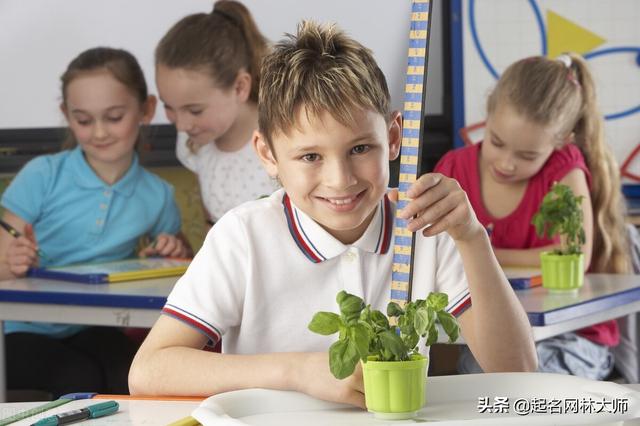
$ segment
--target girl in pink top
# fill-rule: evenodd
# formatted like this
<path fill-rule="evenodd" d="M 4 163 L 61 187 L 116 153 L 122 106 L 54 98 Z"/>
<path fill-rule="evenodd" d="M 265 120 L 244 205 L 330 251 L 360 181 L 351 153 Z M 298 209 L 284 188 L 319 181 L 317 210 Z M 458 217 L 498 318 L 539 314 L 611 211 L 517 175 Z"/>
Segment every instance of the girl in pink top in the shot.
<path fill-rule="evenodd" d="M 602 117 L 597 109 L 594 82 L 584 60 L 578 55 L 564 54 L 555 60 L 539 57 L 526 58 L 513 64 L 504 72 L 490 96 L 487 105 L 488 115 L 483 143 L 449 152 L 437 164 L 435 171 L 457 179 L 466 192 L 479 220 L 488 230 L 498 260 L 504 265 L 539 266 L 539 253 L 559 246 L 559 240 L 538 237 L 530 220 L 555 181 L 568 185 L 576 194 L 584 197 L 582 204 L 586 239 L 583 249 L 586 269 L 591 272 L 624 273 L 630 271 L 618 167 L 604 140 Z M 561 372 L 599 379 L 606 377 L 613 367 L 613 358 L 608 348 L 618 344 L 619 332 L 615 321 L 610 321 L 556 337 L 538 343 L 539 369 L 543 371 Z M 466 372 L 478 371 L 478 367 L 465 351 L 458 366 Z"/>

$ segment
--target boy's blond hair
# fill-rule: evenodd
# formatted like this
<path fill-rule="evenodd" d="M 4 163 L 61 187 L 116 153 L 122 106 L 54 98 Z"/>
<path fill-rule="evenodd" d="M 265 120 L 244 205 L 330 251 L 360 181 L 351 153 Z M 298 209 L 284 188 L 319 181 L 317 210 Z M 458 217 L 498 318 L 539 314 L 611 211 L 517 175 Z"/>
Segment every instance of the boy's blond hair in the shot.
<path fill-rule="evenodd" d="M 295 122 L 302 107 L 308 117 L 319 117 L 323 112 L 327 112 L 342 125 L 351 126 L 354 122 L 354 112 L 364 109 L 378 112 L 388 121 L 390 116 L 390 95 L 384 75 L 376 63 L 370 50 L 351 38 L 334 25 L 322 25 L 309 21 L 303 21 L 298 27 L 297 35 L 287 34 L 287 38 L 276 45 L 273 51 L 265 57 L 262 67 L 262 77 L 259 96 L 259 128 L 267 142 L 271 146 L 272 137 L 278 134 L 287 135 L 291 129 L 299 125 Z"/>

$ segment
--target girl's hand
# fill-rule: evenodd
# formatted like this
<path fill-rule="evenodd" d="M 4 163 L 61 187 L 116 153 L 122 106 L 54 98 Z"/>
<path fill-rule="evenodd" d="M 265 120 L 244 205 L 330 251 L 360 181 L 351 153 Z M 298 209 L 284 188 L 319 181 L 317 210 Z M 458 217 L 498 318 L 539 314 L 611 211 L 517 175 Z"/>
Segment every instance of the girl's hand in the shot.
<path fill-rule="evenodd" d="M 37 252 L 38 248 L 32 226 L 31 224 L 25 224 L 24 234 L 17 238 L 12 239 L 7 250 L 7 262 L 11 273 L 17 277 L 24 277 L 29 268 L 38 265 L 38 256 Z"/>
<path fill-rule="evenodd" d="M 335 378 L 331 373 L 329 369 L 329 361 L 327 353 L 299 353 L 302 358 L 297 364 L 298 368 L 295 373 L 295 378 L 294 389 L 319 399 L 332 402 L 344 403 L 356 406 L 365 409 L 364 387 L 361 364 L 358 363 L 354 372 L 351 376 L 341 380 Z"/>
<path fill-rule="evenodd" d="M 185 258 L 190 256 L 190 250 L 181 239 L 173 235 L 163 233 L 163 234 L 158 235 L 153 243 L 144 248 L 139 254 L 140 257 L 156 256 Z"/>
<path fill-rule="evenodd" d="M 407 227 L 410 231 L 415 232 L 426 227 L 423 231 L 424 236 L 433 236 L 446 230 L 455 241 L 467 241 L 474 238 L 485 230 L 477 219 L 465 193 L 456 180 L 437 173 L 429 173 L 420 177 L 408 190 L 406 195 L 411 200 L 402 211 L 398 212 L 398 216 L 409 221 Z"/>

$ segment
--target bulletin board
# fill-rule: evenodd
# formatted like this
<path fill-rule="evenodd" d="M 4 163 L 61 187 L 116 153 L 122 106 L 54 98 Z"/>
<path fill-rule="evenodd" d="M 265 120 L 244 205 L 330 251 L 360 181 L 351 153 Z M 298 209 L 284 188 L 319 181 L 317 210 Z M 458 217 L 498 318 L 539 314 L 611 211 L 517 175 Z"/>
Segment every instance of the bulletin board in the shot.
<path fill-rule="evenodd" d="M 594 0 L 452 0 L 452 55 L 454 78 L 454 123 L 457 129 L 485 120 L 486 97 L 507 65 L 525 57 L 539 55 L 554 57 L 565 51 L 578 52 L 586 58 L 596 80 L 598 101 L 605 118 L 606 139 L 621 166 L 625 164 L 625 181 L 640 181 L 640 138 L 640 24 L 640 0 L 617 0 L 613 3 Z M 463 142 L 458 138 L 456 146 Z"/>

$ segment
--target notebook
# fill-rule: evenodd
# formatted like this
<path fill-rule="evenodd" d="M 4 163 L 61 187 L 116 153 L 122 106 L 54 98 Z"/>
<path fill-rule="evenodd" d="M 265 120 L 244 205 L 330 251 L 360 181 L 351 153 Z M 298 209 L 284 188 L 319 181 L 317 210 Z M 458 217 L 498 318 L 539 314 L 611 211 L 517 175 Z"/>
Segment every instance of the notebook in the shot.
<path fill-rule="evenodd" d="M 513 289 L 517 290 L 526 289 L 543 285 L 542 284 L 542 276 L 539 268 L 513 267 L 504 267 L 503 270 Z"/>
<path fill-rule="evenodd" d="M 191 260 L 187 259 L 154 257 L 152 258 L 128 259 L 102 263 L 73 265 L 63 267 L 41 268 L 31 268 L 27 275 L 36 278 L 45 278 L 92 284 L 102 284 L 161 277 L 182 275 L 186 270 Z"/>

